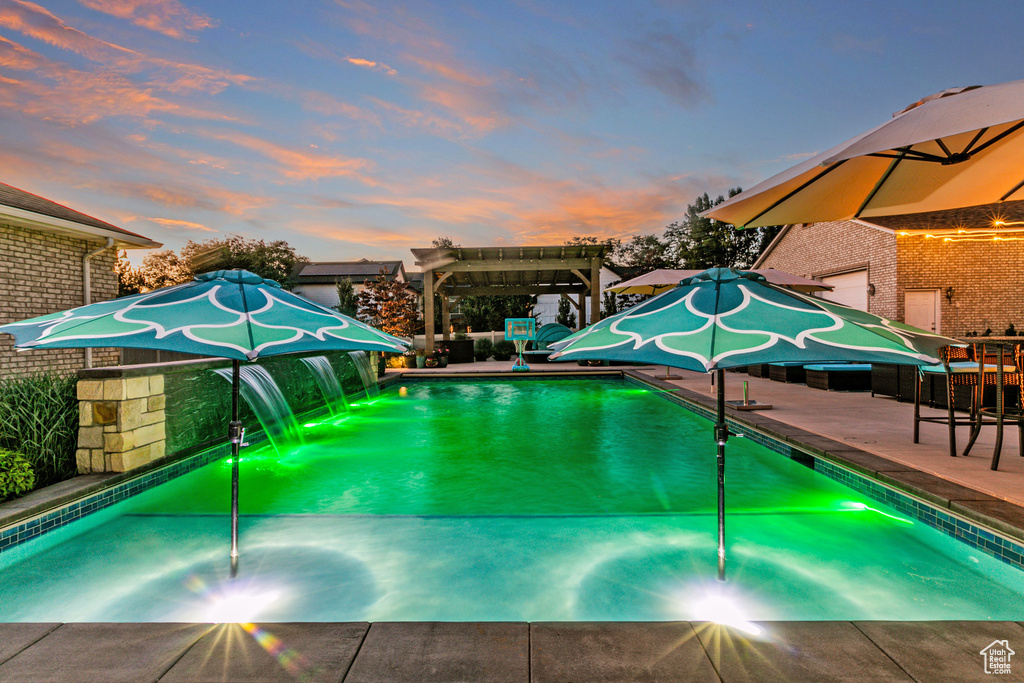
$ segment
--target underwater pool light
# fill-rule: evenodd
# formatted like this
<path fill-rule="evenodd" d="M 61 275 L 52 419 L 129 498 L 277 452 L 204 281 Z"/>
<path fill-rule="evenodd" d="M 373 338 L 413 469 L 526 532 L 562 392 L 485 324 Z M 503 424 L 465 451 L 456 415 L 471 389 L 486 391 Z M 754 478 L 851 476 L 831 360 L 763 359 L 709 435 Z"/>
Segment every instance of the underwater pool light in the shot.
<path fill-rule="evenodd" d="M 279 599 L 279 593 L 275 591 L 256 593 L 246 590 L 234 590 L 229 586 L 223 594 L 213 598 L 213 602 L 207 611 L 206 616 L 209 621 L 216 623 L 243 623 L 250 622 L 269 605 Z"/>
<path fill-rule="evenodd" d="M 743 610 L 734 597 L 713 589 L 692 605 L 693 619 L 699 621 L 708 621 L 732 627 L 755 636 L 761 634 L 761 629 L 755 624 L 747 620 Z"/>

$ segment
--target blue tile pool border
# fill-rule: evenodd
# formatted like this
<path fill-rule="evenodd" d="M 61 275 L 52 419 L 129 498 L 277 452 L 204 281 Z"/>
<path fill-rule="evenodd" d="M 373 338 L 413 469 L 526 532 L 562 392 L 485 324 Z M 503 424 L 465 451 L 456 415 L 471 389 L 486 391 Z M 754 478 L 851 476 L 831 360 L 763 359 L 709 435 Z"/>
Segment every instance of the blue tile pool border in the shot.
<path fill-rule="evenodd" d="M 1002 534 L 891 486 L 887 485 L 840 464 L 794 447 L 790 444 L 756 430 L 750 425 L 726 418 L 731 431 L 743 434 L 745 438 L 792 459 L 798 460 L 823 475 L 892 508 L 945 534 L 1024 572 L 1024 545 Z M 717 419 L 716 412 L 708 407 L 688 400 L 671 391 L 662 391 L 655 385 L 628 374 L 623 374 L 627 383 L 652 389 L 660 396 L 671 402 L 712 421 Z"/>
<path fill-rule="evenodd" d="M 837 463 L 804 451 L 746 424 L 727 418 L 727 425 L 747 439 L 792 459 L 798 460 L 825 476 L 890 507 L 945 534 L 1024 572 L 1024 546 L 1001 534 Z M 0 554 L 53 530 L 166 482 L 230 455 L 230 444 L 222 444 L 116 484 L 0 529 Z M 380 383 L 381 390 L 406 382 L 492 381 L 523 380 L 624 379 L 625 383 L 652 390 L 659 396 L 689 411 L 713 421 L 717 418 L 714 410 L 669 391 L 664 391 L 657 385 L 626 373 L 604 372 L 551 375 L 547 373 L 490 375 L 486 374 L 441 377 L 408 374 L 389 377 Z"/>

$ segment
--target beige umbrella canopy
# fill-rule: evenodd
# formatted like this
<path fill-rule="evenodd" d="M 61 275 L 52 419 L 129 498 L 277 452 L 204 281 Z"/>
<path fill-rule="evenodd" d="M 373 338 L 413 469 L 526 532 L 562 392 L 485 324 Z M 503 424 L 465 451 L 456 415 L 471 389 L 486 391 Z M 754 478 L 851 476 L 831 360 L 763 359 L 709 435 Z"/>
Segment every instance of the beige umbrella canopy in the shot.
<path fill-rule="evenodd" d="M 604 289 L 617 294 L 633 294 L 656 295 L 673 289 L 681 280 L 695 276 L 704 271 L 698 270 L 674 269 L 659 269 Z M 750 271 L 764 276 L 766 280 L 770 283 L 807 293 L 818 291 L 830 291 L 834 288 L 819 282 L 774 269 L 770 268 Z"/>
<path fill-rule="evenodd" d="M 950 89 L 914 103 L 883 124 L 787 170 L 712 208 L 703 215 L 742 227 L 818 222 L 936 211 L 1024 199 L 1024 80 L 992 85 Z"/>

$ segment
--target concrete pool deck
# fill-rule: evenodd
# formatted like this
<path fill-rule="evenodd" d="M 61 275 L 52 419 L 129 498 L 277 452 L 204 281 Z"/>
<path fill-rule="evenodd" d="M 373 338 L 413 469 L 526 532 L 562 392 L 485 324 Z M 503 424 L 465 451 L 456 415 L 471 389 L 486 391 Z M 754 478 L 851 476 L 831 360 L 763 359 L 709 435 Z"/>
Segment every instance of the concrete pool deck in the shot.
<path fill-rule="evenodd" d="M 1005 645 L 1024 660 L 1024 624 L 1016 622 L 831 622 L 763 622 L 759 636 L 703 622 L 608 623 L 321 623 L 248 625 L 168 624 L 0 624 L 0 681 L 476 681 L 760 681 L 764 680 L 907 681 L 992 680 L 985 665 L 995 666 L 996 650 Z M 773 405 L 773 410 L 730 414 L 781 438 L 804 444 L 810 451 L 833 454 L 877 478 L 977 518 L 985 518 L 1019 539 L 1024 528 L 1024 458 L 1018 458 L 1017 429 L 1006 428 L 999 472 L 989 470 L 994 434 L 985 429 L 970 458 L 949 458 L 943 425 L 922 424 L 922 444 L 912 444 L 913 405 L 864 393 L 830 392 L 727 372 L 727 399 L 741 399 L 742 381 L 748 381 L 752 400 Z M 657 385 L 709 406 L 714 390 L 707 375 L 674 370 L 682 379 Z M 403 370 L 408 373 L 508 373 L 512 362 L 489 362 L 439 369 Z M 533 365 L 530 373 L 587 371 L 592 369 L 554 363 Z M 1024 663 L 1010 655 L 1002 680 L 1024 680 Z M 21 513 L 28 504 L 45 504 L 46 490 L 18 502 Z M 652 377 L 665 374 L 664 367 L 627 368 Z M 74 494 L 68 482 L 48 495 L 60 499 Z M 0 522 L 16 509 L 0 506 Z M 74 585 L 70 576 L 68 590 L 88 590 Z"/>

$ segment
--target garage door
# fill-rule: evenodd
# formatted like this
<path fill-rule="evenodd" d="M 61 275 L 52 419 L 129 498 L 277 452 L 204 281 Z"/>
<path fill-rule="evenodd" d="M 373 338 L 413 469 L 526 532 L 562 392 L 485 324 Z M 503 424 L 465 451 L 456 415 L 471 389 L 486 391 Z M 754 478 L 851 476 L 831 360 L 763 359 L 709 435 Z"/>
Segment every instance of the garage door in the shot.
<path fill-rule="evenodd" d="M 835 288 L 830 292 L 822 292 L 823 298 L 850 306 L 864 311 L 868 311 L 868 271 L 865 269 L 821 278 L 823 283 Z"/>

